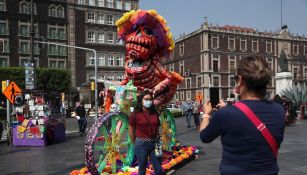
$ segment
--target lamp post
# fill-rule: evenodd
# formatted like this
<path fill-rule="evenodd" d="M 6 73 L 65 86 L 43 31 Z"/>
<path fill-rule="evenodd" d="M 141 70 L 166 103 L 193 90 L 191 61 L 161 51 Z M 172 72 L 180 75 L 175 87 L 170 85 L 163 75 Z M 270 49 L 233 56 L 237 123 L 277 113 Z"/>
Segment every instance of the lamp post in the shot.
<path fill-rule="evenodd" d="M 34 23 L 33 19 L 34 13 L 34 5 L 33 0 L 31 0 L 31 14 L 30 12 L 31 16 L 30 17 L 31 19 L 30 24 L 31 22 L 30 33 L 30 37 L 31 41 L 30 46 L 31 50 L 30 61 L 33 65 L 33 89 L 36 89 L 37 88 L 36 73 L 36 65 L 34 57 L 34 34 L 35 36 Z"/>
<path fill-rule="evenodd" d="M 207 78 L 208 80 L 208 90 L 206 94 L 206 98 L 207 100 L 211 97 L 209 96 L 211 85 L 211 80 L 209 76 L 205 74 L 204 73 L 204 78 Z"/>
<path fill-rule="evenodd" d="M 95 119 L 97 119 L 98 115 L 98 95 L 97 78 L 97 61 L 96 50 L 89 48 L 75 46 L 62 44 L 57 43 L 47 42 L 37 41 L 37 43 L 45 44 L 50 45 L 54 45 L 77 49 L 90 51 L 94 53 L 95 63 L 95 71 L 94 69 L 95 73 Z"/>

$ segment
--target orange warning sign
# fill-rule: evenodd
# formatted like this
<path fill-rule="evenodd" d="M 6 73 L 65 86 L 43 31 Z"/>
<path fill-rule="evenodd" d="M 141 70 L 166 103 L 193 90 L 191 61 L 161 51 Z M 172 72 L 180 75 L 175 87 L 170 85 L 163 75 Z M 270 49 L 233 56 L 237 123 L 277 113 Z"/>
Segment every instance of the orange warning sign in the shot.
<path fill-rule="evenodd" d="M 9 85 L 3 92 L 3 93 L 9 101 L 13 104 L 14 104 L 15 98 L 17 94 L 21 94 L 22 91 L 21 90 L 16 83 L 12 81 Z"/>

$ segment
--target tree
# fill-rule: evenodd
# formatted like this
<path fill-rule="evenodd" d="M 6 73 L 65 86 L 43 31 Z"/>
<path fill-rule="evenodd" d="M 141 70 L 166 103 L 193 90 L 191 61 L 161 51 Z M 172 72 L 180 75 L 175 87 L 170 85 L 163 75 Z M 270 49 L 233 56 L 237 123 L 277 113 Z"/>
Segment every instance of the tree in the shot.
<path fill-rule="evenodd" d="M 68 92 L 70 89 L 70 74 L 69 70 L 63 69 L 52 69 L 40 68 L 38 69 L 37 70 L 37 86 L 38 90 L 46 92 Z M 8 80 L 16 82 L 21 89 L 25 89 L 25 71 L 23 67 L 2 67 L 4 68 L 0 68 L 0 80 Z"/>

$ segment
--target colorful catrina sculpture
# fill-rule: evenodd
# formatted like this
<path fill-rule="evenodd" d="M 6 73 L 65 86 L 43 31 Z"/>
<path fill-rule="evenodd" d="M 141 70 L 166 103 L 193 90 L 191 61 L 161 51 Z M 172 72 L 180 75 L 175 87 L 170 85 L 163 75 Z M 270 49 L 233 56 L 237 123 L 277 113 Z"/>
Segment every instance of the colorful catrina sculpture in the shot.
<path fill-rule="evenodd" d="M 118 29 L 118 38 L 124 40 L 126 49 L 125 68 L 125 78 L 121 83 L 121 85 L 125 85 L 131 80 L 133 81 L 133 85 L 137 87 L 139 91 L 146 89 L 148 89 L 152 91 L 154 98 L 154 104 L 159 105 L 168 103 L 173 97 L 176 91 L 177 85 L 182 82 L 183 78 L 178 74 L 174 72 L 168 72 L 161 64 L 162 59 L 169 58 L 171 52 L 174 48 L 174 43 L 172 35 L 169 28 L 166 24 L 166 20 L 154 10 L 132 10 L 132 11 L 125 13 L 123 17 L 116 22 Z"/>

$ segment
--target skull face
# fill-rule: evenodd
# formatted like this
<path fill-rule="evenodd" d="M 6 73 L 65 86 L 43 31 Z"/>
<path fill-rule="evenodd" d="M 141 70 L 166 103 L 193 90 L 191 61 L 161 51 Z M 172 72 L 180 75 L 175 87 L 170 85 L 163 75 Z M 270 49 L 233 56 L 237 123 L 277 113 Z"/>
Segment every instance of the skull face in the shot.
<path fill-rule="evenodd" d="M 113 103 L 111 106 L 110 111 L 112 112 L 116 112 L 118 110 L 118 106 L 117 105 Z"/>
<path fill-rule="evenodd" d="M 146 60 L 156 51 L 157 47 L 157 40 L 154 35 L 153 31 L 150 28 L 142 26 L 138 26 L 136 30 L 125 38 L 126 44 L 126 50 L 127 54 L 131 59 L 143 61 Z"/>

